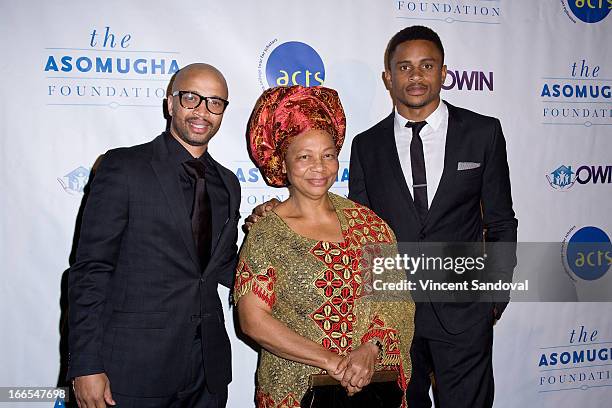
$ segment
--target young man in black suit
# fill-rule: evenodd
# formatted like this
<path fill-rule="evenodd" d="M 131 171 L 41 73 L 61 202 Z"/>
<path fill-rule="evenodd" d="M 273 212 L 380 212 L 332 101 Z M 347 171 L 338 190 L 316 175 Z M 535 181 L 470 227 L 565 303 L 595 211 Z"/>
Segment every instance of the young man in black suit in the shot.
<path fill-rule="evenodd" d="M 176 74 L 167 108 L 172 117 L 169 131 L 142 145 L 111 150 L 105 154 L 93 180 L 84 212 L 76 259 L 69 272 L 69 378 L 73 379 L 77 401 L 82 408 L 113 406 L 128 407 L 225 407 L 231 374 L 230 343 L 225 329 L 222 305 L 217 293 L 218 284 L 231 287 L 236 263 L 237 222 L 239 217 L 240 187 L 235 175 L 215 161 L 207 151 L 208 143 L 220 127 L 228 96 L 227 82 L 217 69 L 207 64 L 191 64 Z"/>
<path fill-rule="evenodd" d="M 486 230 L 486 242 L 516 242 L 517 221 L 513 210 L 505 143 L 499 120 L 472 112 L 441 101 L 440 91 L 446 75 L 443 46 L 437 34 L 429 28 L 413 25 L 398 32 L 390 41 L 386 50 L 384 79 L 395 104 L 395 110 L 379 123 L 354 138 L 350 157 L 349 198 L 371 208 L 391 226 L 400 242 L 481 242 Z M 409 408 L 432 407 L 429 396 L 430 372 L 435 375 L 438 405 L 444 408 L 476 408 L 492 406 L 494 389 L 492 363 L 493 322 L 501 316 L 506 303 L 442 303 L 427 301 L 416 304 L 415 334 L 411 352 L 413 371 L 407 394 Z M 514 257 L 510 256 L 495 265 L 496 273 L 511 275 L 515 264 Z"/>

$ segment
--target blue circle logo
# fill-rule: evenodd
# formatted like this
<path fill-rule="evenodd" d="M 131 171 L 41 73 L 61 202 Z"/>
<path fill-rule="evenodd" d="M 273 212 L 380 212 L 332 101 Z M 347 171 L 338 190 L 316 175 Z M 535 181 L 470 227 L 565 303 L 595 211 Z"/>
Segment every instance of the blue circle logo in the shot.
<path fill-rule="evenodd" d="M 588 23 L 596 23 L 604 19 L 609 14 L 612 9 L 612 0 L 568 0 L 569 7 L 575 16 L 582 21 Z"/>
<path fill-rule="evenodd" d="M 580 229 L 571 237 L 567 245 L 566 254 L 566 258 L 568 265 L 575 275 L 582 279 L 591 281 L 601 278 L 609 269 L 612 264 L 612 244 L 606 232 L 596 227 L 588 226 Z"/>
<path fill-rule="evenodd" d="M 301 42 L 293 41 L 281 44 L 271 52 L 266 64 L 266 79 L 270 87 L 300 85 L 308 87 L 313 86 L 322 85 L 325 78 L 325 71 L 323 61 L 317 52 L 309 45 Z"/>

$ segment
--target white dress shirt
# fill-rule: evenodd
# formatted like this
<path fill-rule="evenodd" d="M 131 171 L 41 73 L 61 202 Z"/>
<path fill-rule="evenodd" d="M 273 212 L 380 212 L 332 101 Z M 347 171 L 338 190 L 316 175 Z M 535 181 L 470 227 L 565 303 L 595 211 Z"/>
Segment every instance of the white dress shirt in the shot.
<path fill-rule="evenodd" d="M 420 136 L 422 140 L 426 174 L 428 207 L 430 207 L 440 182 L 444 166 L 446 139 L 448 124 L 448 108 L 441 100 L 438 106 L 425 120 L 427 123 L 420 132 Z M 404 126 L 410 121 L 403 117 L 395 109 L 394 128 L 394 135 L 399 158 L 403 174 L 413 196 L 414 196 L 410 151 L 410 146 L 412 138 L 412 129 Z"/>

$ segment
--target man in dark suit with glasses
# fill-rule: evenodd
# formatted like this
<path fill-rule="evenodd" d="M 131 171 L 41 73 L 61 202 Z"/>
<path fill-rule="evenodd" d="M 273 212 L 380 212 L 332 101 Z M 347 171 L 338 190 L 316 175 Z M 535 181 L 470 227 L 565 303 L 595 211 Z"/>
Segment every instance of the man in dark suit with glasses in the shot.
<path fill-rule="evenodd" d="M 77 401 L 81 407 L 103 407 L 107 405 L 123 407 L 225 407 L 231 374 L 230 343 L 225 329 L 222 305 L 217 293 L 218 284 L 230 287 L 233 281 L 236 259 L 237 222 L 239 217 L 240 187 L 235 175 L 212 158 L 208 151 L 208 142 L 218 131 L 227 105 L 228 91 L 224 76 L 215 68 L 206 64 L 191 64 L 177 72 L 168 101 L 168 109 L 171 119 L 169 130 L 144 145 L 111 150 L 105 154 L 93 179 L 84 212 L 76 259 L 69 272 L 69 341 L 70 357 L 68 377 L 73 380 Z"/>

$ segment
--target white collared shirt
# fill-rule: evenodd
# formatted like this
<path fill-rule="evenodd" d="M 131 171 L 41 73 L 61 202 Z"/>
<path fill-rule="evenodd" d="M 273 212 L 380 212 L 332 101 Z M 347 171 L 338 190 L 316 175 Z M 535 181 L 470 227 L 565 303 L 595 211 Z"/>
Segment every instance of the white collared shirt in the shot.
<path fill-rule="evenodd" d="M 423 144 L 427 185 L 427 189 L 428 207 L 430 207 L 440 182 L 444 166 L 446 139 L 448 124 L 448 108 L 441 100 L 438 107 L 425 119 L 427 123 L 420 132 L 420 134 Z M 399 158 L 403 174 L 413 196 L 414 197 L 410 151 L 410 146 L 412 138 L 412 129 L 404 127 L 408 121 L 395 110 L 394 119 L 394 135 Z"/>

